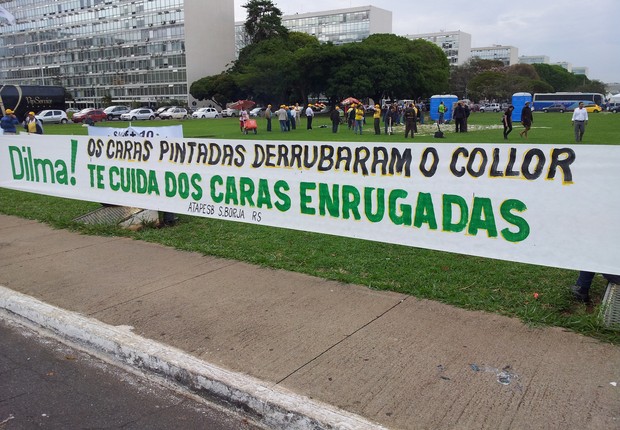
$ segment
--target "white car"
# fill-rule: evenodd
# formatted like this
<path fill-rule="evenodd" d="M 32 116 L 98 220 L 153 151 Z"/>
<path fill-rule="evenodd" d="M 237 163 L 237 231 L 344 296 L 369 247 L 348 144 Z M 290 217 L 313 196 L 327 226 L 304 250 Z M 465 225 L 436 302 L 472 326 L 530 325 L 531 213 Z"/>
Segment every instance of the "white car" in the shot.
<path fill-rule="evenodd" d="M 260 117 L 264 116 L 264 113 L 266 108 L 262 107 L 254 107 L 249 113 L 250 117 Z"/>
<path fill-rule="evenodd" d="M 127 113 L 121 114 L 120 119 L 124 121 L 147 120 L 155 120 L 155 115 L 152 109 L 146 108 L 137 108 L 139 109 L 134 109 Z"/>
<path fill-rule="evenodd" d="M 496 103 L 491 103 L 480 107 L 480 112 L 485 112 L 489 111 L 498 112 L 502 109 L 501 108 L 500 104 Z"/>
<path fill-rule="evenodd" d="M 161 113 L 160 112 L 159 118 L 163 120 L 164 119 L 187 119 L 188 115 L 187 109 L 183 108 L 171 108 Z"/>
<path fill-rule="evenodd" d="M 224 117 L 235 117 L 239 116 L 239 110 L 228 108 L 227 109 L 223 109 L 220 114 Z"/>
<path fill-rule="evenodd" d="M 43 110 L 34 116 L 39 120 L 44 123 L 54 123 L 67 124 L 68 120 L 67 114 L 61 110 Z"/>
<path fill-rule="evenodd" d="M 202 107 L 195 111 L 192 115 L 193 118 L 220 118 L 220 114 L 219 113 L 215 108 L 209 107 Z"/>

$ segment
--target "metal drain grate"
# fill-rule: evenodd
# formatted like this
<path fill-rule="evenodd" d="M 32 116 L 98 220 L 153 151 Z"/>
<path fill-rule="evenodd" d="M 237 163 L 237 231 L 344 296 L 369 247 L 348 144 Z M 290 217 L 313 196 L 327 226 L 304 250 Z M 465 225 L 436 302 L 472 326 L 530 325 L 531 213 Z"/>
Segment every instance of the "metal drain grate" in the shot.
<path fill-rule="evenodd" d="M 105 206 L 78 217 L 74 219 L 74 221 L 89 224 L 97 224 L 116 225 L 124 221 L 143 210 L 139 208 L 126 207 L 122 206 Z"/>
<path fill-rule="evenodd" d="M 611 283 L 609 283 L 602 303 L 601 312 L 604 325 L 609 328 L 615 330 L 620 330 L 620 285 Z"/>

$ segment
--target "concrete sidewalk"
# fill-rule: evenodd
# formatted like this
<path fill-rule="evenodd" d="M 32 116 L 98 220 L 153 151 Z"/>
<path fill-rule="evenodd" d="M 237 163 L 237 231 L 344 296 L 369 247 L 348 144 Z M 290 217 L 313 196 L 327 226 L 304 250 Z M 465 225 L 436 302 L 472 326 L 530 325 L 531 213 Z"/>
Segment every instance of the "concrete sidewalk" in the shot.
<path fill-rule="evenodd" d="M 202 363 L 249 377 L 244 382 L 310 402 L 317 407 L 331 405 L 330 416 L 350 415 L 360 426 L 317 420 L 324 427 L 372 427 L 374 423 L 393 429 L 619 429 L 620 421 L 620 348 L 556 328 L 529 328 L 517 320 L 492 314 L 468 311 L 395 293 L 373 291 L 361 286 L 342 284 L 295 273 L 262 268 L 235 261 L 207 257 L 130 239 L 87 236 L 49 228 L 41 223 L 0 215 L 0 285 L 59 308 L 83 315 L 111 326 L 132 326 L 134 334 L 172 347 Z"/>

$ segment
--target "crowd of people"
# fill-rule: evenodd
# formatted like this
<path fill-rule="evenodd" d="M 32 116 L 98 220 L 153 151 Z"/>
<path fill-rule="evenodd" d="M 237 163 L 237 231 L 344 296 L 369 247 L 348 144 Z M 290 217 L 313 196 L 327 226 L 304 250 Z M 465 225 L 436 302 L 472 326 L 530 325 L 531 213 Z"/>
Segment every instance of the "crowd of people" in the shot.
<path fill-rule="evenodd" d="M 5 109 L 5 115 L 0 120 L 0 127 L 5 135 L 16 135 L 18 126 L 20 125 L 20 122 L 12 109 Z M 22 123 L 21 124 L 28 134 L 43 134 L 43 123 L 36 117 L 34 112 L 30 111 Z"/>

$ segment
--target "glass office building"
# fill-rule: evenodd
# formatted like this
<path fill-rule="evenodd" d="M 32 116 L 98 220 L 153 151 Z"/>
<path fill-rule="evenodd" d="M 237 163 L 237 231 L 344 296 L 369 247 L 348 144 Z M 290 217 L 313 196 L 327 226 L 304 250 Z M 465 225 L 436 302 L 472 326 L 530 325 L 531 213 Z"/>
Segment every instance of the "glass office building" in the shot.
<path fill-rule="evenodd" d="M 430 42 L 440 47 L 446 55 L 450 65 L 463 65 L 471 56 L 471 35 L 468 33 L 460 31 L 442 31 L 442 32 L 408 35 L 404 36 L 412 40 L 421 39 Z"/>
<path fill-rule="evenodd" d="M 381 33 L 392 33 L 392 12 L 372 6 L 361 7 L 282 16 L 282 25 L 290 31 L 301 32 L 315 36 L 321 43 L 330 42 L 337 44 L 341 44 L 361 41 L 372 34 Z M 236 46 L 237 53 L 247 44 L 244 27 L 244 22 L 235 22 Z"/>
<path fill-rule="evenodd" d="M 493 60 L 502 61 L 504 65 L 508 66 L 511 65 L 518 64 L 518 48 L 512 46 L 494 45 L 489 47 L 479 47 L 471 49 L 471 56 L 486 60 Z"/>
<path fill-rule="evenodd" d="M 3 84 L 38 85 L 63 85 L 74 98 L 77 107 L 100 106 L 103 98 L 109 96 L 115 103 L 156 104 L 160 101 L 170 99 L 189 102 L 188 88 L 195 79 L 222 71 L 227 63 L 234 59 L 233 0 L 8 0 L 0 3 L 15 19 L 15 24 L 9 19 L 0 20 L 0 78 Z M 204 27 L 211 27 L 221 35 L 229 36 L 230 44 L 199 39 L 205 36 Z M 211 65 L 205 60 L 207 49 L 214 49 Z M 186 41 L 186 35 L 191 33 L 195 41 Z M 226 23 L 231 30 L 226 33 Z"/>

